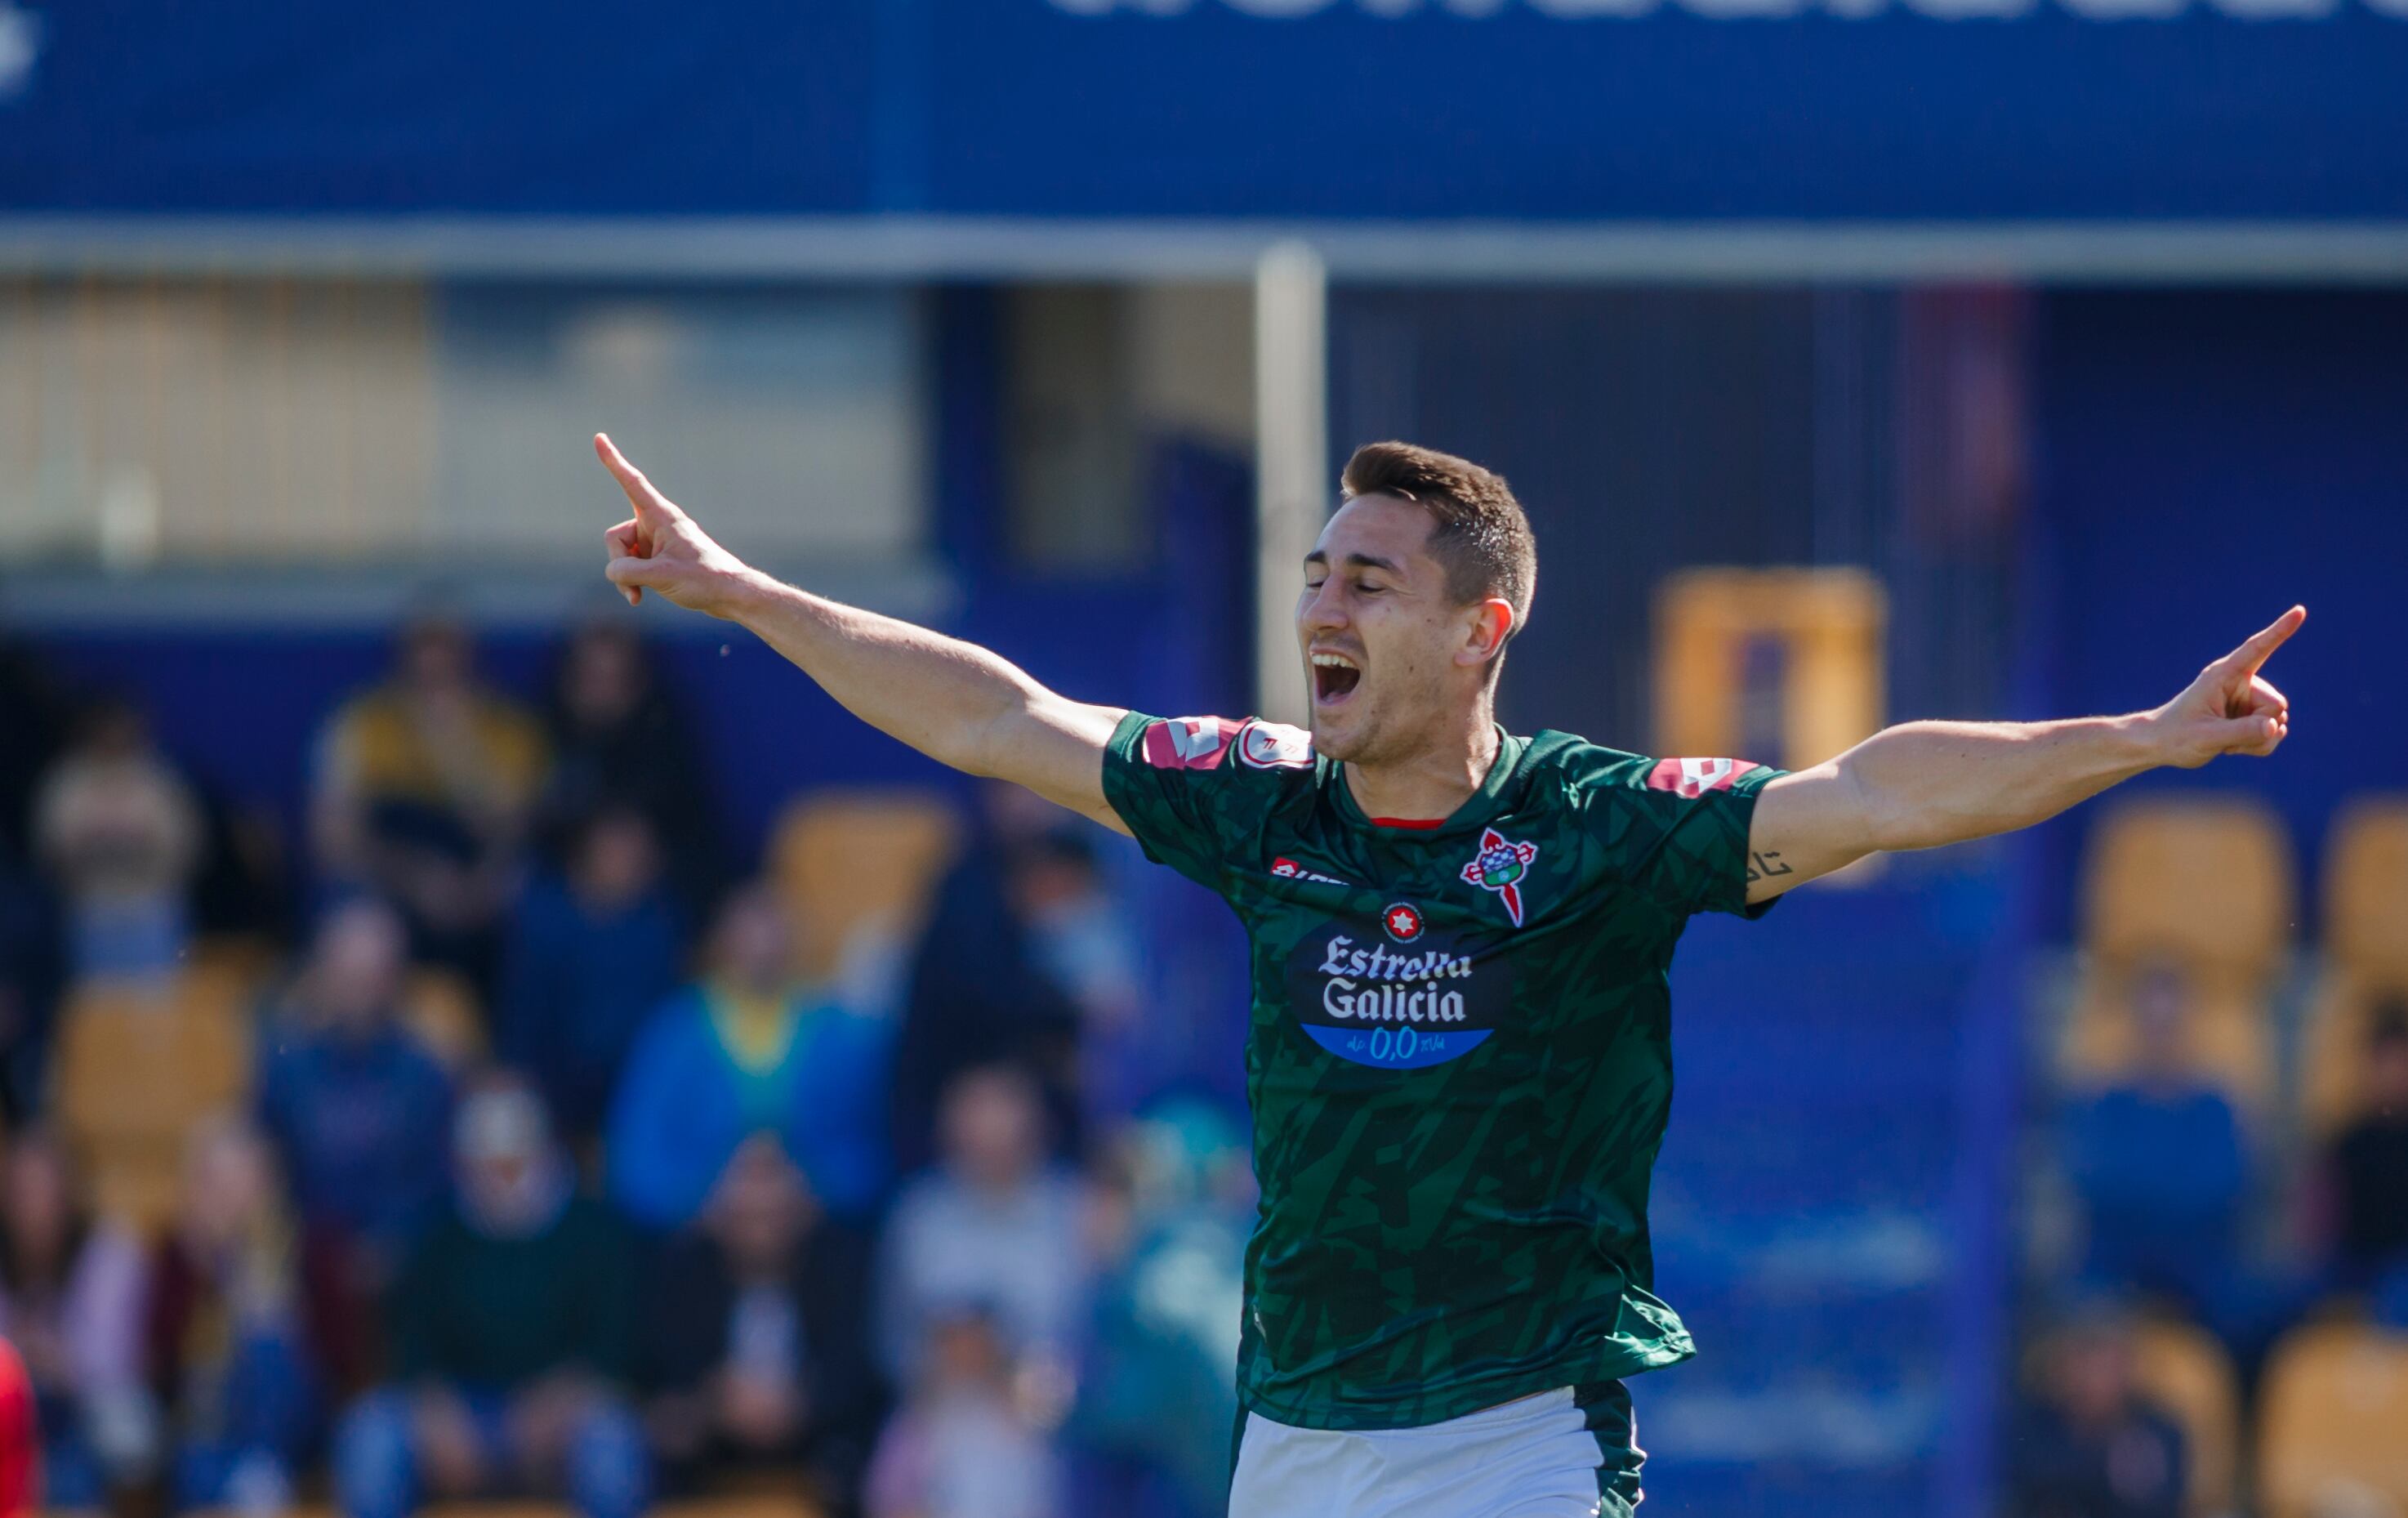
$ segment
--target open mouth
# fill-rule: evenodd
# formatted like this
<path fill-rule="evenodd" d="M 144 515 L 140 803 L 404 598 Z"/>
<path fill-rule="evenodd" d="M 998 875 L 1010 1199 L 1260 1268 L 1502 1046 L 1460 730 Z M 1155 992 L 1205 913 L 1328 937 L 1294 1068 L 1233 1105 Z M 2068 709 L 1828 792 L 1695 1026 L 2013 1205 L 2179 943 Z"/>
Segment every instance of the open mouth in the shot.
<path fill-rule="evenodd" d="M 1345 655 L 1318 651 L 1310 656 L 1316 705 L 1328 706 L 1342 702 L 1354 692 L 1361 680 L 1361 668 Z"/>

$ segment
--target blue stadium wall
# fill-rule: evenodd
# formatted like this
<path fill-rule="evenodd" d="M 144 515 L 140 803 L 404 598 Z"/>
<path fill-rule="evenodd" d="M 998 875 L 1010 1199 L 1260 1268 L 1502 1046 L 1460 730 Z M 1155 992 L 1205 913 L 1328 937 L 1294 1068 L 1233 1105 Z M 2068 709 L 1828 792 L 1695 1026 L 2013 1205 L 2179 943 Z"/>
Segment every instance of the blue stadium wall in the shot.
<path fill-rule="evenodd" d="M 292 0 L 207 6 L 163 0 L 10 1 L 0 79 L 0 211 L 842 216 L 876 211 L 1042 217 L 2126 219 L 2408 216 L 2408 136 L 2393 128 L 2408 36 L 2400 0 L 756 0 L 663 13 L 636 0 L 342 7 Z"/>
<path fill-rule="evenodd" d="M 2408 555 L 2408 293 L 2253 291 L 2149 293 L 2120 290 L 2055 294 L 2042 302 L 2035 377 L 2038 450 L 2030 548 L 2033 642 L 2017 705 L 2038 711 L 2115 711 L 2155 703 L 2205 662 L 2297 600 L 2311 607 L 2310 623 L 2268 672 L 2299 712 L 2292 735 L 2269 773 L 2160 772 L 2137 783 L 2171 789 L 2250 783 L 2281 808 L 2301 850 L 2309 913 L 2327 826 L 2337 804 L 2358 791 L 2408 789 L 2408 704 L 2399 700 L 2401 584 Z M 2078 811 L 2047 831 L 2050 925 L 2061 933 L 2071 922 L 2070 871 L 2091 816 Z"/>

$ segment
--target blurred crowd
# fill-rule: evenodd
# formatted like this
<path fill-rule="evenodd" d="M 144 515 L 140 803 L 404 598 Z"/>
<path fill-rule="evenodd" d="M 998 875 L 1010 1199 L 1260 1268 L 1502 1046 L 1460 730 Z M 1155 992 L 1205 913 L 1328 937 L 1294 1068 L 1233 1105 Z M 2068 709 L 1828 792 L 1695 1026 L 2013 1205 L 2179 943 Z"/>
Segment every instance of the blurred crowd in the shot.
<path fill-rule="evenodd" d="M 2305 972 L 2231 978 L 2177 957 L 2145 957 L 2124 972 L 2092 970 L 2100 994 L 2075 1016 L 2115 1018 L 2118 1053 L 2102 1067 L 2061 1074 L 2036 1130 L 2042 1198 L 2028 1393 L 2009 1445 L 2015 1511 L 2034 1518 L 2202 1518 L 2247 1510 L 2291 1515 L 2383 1515 L 2401 1511 L 2382 1491 L 2408 1443 L 2408 996 L 2392 966 L 2352 966 L 2344 944 Z M 2281 1038 L 2286 981 L 2304 978 L 2325 989 L 2291 1039 Z M 2329 1091 L 2313 1089 L 2320 1059 Z"/>
<path fill-rule="evenodd" d="M 48 1508 L 274 1512 L 305 1499 L 379 1518 L 441 1497 L 535 1495 L 616 1518 L 674 1495 L 793 1488 L 829 1514 L 896 1518 L 1046 1518 L 1086 1511 L 1180 1518 L 1218 1511 L 1232 1423 L 1240 1253 L 1253 1202 L 1240 1128 L 1212 1104 L 1099 1082 L 1095 1052 L 1134 1011 L 1144 959 L 1112 872 L 1117 839 L 1017 793 L 982 795 L 902 941 L 873 974 L 805 973 L 806 902 L 742 866 L 767 841 L 725 838 L 696 732 L 625 623 L 595 622 L 565 637 L 544 700 L 522 703 L 483 679 L 468 630 L 432 614 L 401 631 L 389 674 L 324 717 L 301 839 L 233 808 L 153 738 L 138 702 L 67 688 L 23 647 L 0 651 L 0 1333 L 22 1355 L 38 1416 Z M 188 1016 L 186 987 L 238 964 L 243 1096 L 182 1125 L 156 1207 L 122 1206 L 122 1157 L 79 1129 L 60 1068 L 79 1018 Z"/>

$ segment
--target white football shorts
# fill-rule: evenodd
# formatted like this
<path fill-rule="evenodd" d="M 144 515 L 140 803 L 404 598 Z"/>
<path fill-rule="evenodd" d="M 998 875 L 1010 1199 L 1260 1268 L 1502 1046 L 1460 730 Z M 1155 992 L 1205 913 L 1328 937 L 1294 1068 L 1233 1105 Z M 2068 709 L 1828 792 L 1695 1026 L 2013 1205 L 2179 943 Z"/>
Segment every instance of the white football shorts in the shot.
<path fill-rule="evenodd" d="M 1439 1424 L 1398 1430 L 1338 1431 L 1293 1427 L 1248 1411 L 1242 1416 L 1229 1509 L 1230 1518 L 1628 1518 L 1640 1500 L 1640 1451 L 1627 1393 L 1618 1381 L 1533 1395 Z"/>

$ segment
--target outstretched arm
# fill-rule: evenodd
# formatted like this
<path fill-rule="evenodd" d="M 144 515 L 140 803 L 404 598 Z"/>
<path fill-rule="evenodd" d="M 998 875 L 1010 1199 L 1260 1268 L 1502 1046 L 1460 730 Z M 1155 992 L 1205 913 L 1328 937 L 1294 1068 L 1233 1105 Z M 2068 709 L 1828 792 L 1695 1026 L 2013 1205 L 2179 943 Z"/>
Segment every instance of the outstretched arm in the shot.
<path fill-rule="evenodd" d="M 718 544 L 621 455 L 606 436 L 595 436 L 596 453 L 625 491 L 634 517 L 608 530 L 609 577 L 635 605 L 648 590 L 678 605 L 746 626 L 808 674 L 840 705 L 873 726 L 955 769 L 1011 780 L 1117 830 L 1127 831 L 1102 791 L 1103 753 L 1123 710 L 1069 701 L 989 651 L 903 622 L 837 603 L 782 583 L 745 564 Z"/>
<path fill-rule="evenodd" d="M 2230 653 L 2205 667 L 2184 692 L 2157 709 L 2124 716 L 2029 723 L 1918 722 L 1885 730 L 1828 763 L 1775 780 L 1760 795 L 1751 823 L 1749 901 L 1759 902 L 1875 852 L 1922 849 L 1999 834 L 2034 824 L 2142 772 L 2163 766 L 2195 768 L 2222 754 L 2269 755 L 2288 733 L 2288 700 L 2258 673 L 2268 657 L 2304 623 L 2305 609 L 2296 607 Z"/>

